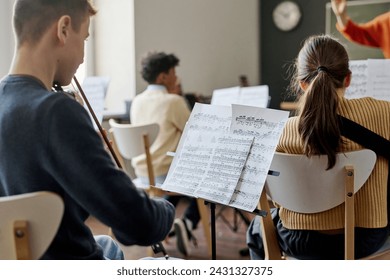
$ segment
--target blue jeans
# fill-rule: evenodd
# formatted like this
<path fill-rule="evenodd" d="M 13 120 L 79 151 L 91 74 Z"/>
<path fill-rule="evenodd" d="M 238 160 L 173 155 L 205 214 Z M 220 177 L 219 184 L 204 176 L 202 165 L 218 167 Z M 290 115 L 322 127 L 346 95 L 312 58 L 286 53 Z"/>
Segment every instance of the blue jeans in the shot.
<path fill-rule="evenodd" d="M 124 260 L 124 255 L 122 250 L 116 241 L 111 238 L 110 236 L 106 235 L 97 235 L 93 237 L 95 238 L 95 240 L 100 247 L 101 247 L 103 251 L 103 255 L 106 260 Z"/>

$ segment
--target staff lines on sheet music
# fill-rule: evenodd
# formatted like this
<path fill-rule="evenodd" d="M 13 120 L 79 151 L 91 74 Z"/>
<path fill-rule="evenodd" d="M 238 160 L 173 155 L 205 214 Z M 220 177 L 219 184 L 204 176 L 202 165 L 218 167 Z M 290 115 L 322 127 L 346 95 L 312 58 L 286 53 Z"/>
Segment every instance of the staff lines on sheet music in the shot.
<path fill-rule="evenodd" d="M 257 139 L 255 140 L 269 138 L 271 139 L 274 139 L 279 137 L 279 135 L 278 131 L 276 131 L 272 130 L 264 133 L 261 133 L 257 131 L 254 131 L 244 130 L 240 128 L 241 129 L 237 129 L 233 130 L 233 132 L 234 134 L 250 136 L 253 136 Z"/>
<path fill-rule="evenodd" d="M 207 132 L 218 131 L 228 131 L 228 127 L 222 125 L 218 126 L 201 125 L 197 124 L 192 124 L 194 125 L 190 125 L 189 128 L 194 131 L 203 131 Z"/>
<path fill-rule="evenodd" d="M 195 168 L 192 166 L 193 167 L 179 166 L 181 167 L 177 167 L 177 171 L 176 172 L 177 174 L 190 175 L 194 176 L 195 175 L 199 175 L 200 179 L 203 174 L 206 174 L 206 169 L 199 168 Z M 200 167 L 202 165 L 200 165 L 196 167 Z"/>
<path fill-rule="evenodd" d="M 193 119 L 196 121 L 201 121 L 207 123 L 224 123 L 231 120 L 231 118 L 219 117 L 215 115 L 211 114 L 203 113 L 196 113 L 195 115 L 194 113 Z"/>
<path fill-rule="evenodd" d="M 229 180 L 229 181 L 233 179 L 233 180 L 238 181 L 234 179 L 236 178 L 236 175 L 232 173 L 232 171 L 236 171 L 238 169 L 239 171 L 243 169 L 241 168 L 233 168 L 229 170 L 229 166 L 219 166 L 222 168 L 215 168 L 212 166 L 210 167 L 213 169 L 208 170 L 208 172 L 206 174 L 206 179 L 215 182 L 220 182 L 222 178 Z"/>
<path fill-rule="evenodd" d="M 266 119 L 261 118 L 257 118 L 252 116 L 247 116 L 243 115 L 235 118 L 237 124 L 247 126 L 252 126 L 256 128 L 261 128 L 264 126 L 269 129 L 273 129 L 279 124 L 277 123 L 264 120 Z"/>
<path fill-rule="evenodd" d="M 214 155 L 214 161 L 216 164 L 227 165 L 233 165 L 242 164 L 243 160 L 240 158 L 236 158 L 232 156 L 228 156 L 224 154 L 219 154 L 221 155 Z"/>
<path fill-rule="evenodd" d="M 288 112 L 233 104 L 230 108 L 223 106 L 215 106 L 200 104 L 196 104 L 192 114 L 186 126 L 185 133 L 181 140 L 180 150 L 176 152 L 175 165 L 166 181 L 168 185 L 173 182 L 171 191 L 175 191 L 175 185 L 179 184 L 180 190 L 186 189 L 186 193 L 193 191 L 193 195 L 234 207 L 238 206 L 245 210 L 252 211 L 256 207 L 259 195 L 263 186 L 272 156 L 282 129 L 288 117 Z M 187 175 L 191 170 L 201 168 L 207 172 L 200 177 Z M 199 184 L 192 184 L 189 188 L 197 187 L 191 190 L 182 185 L 197 179 Z M 184 163 L 186 168 L 182 174 L 177 167 Z M 204 145 L 213 147 L 212 151 L 203 151 Z M 234 136 L 218 134 L 216 133 L 230 131 Z M 173 175 L 176 180 L 169 180 Z M 199 158 L 193 154 L 201 154 Z M 246 164 L 248 168 L 243 171 Z M 209 159 L 207 155 L 213 155 Z M 198 134 L 193 134 L 194 130 Z M 186 177 L 182 181 L 181 177 Z"/>
<path fill-rule="evenodd" d="M 200 189 L 201 190 L 197 190 L 196 194 L 200 197 L 212 198 L 211 199 L 212 201 L 219 202 L 227 204 L 227 203 L 229 200 L 231 198 L 224 193 L 213 191 L 207 191 Z"/>
<path fill-rule="evenodd" d="M 368 68 L 368 67 L 367 63 L 363 64 L 355 64 L 351 63 L 350 65 L 350 69 L 353 75 L 354 71 L 354 70 L 358 72 L 363 72 L 367 70 Z"/>

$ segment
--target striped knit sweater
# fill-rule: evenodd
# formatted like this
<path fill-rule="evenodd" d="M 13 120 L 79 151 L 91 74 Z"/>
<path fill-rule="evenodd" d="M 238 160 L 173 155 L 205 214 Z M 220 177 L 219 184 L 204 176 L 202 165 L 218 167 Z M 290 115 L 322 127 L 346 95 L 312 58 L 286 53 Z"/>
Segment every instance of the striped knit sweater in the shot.
<path fill-rule="evenodd" d="M 357 193 L 355 197 L 355 223 L 357 227 L 372 228 L 379 228 L 387 226 L 387 203 L 386 199 L 387 195 L 388 161 L 381 157 L 378 158 L 373 171 L 366 183 Z M 352 99 L 348 100 L 343 97 L 340 101 L 338 113 L 343 116 L 352 120 L 380 135 L 386 139 L 390 139 L 390 102 L 381 101 L 371 98 Z M 344 203 L 330 210 L 313 214 L 304 214 L 291 211 L 282 207 L 280 209 L 280 217 L 284 227 L 291 229 L 316 230 L 324 230 L 339 229 L 344 227 Z M 285 127 L 277 148 L 278 152 L 297 154 L 303 154 L 303 146 L 298 131 L 298 117 L 292 117 L 288 121 Z M 340 151 L 350 151 L 363 149 L 361 145 L 344 138 L 345 143 L 340 147 Z"/>

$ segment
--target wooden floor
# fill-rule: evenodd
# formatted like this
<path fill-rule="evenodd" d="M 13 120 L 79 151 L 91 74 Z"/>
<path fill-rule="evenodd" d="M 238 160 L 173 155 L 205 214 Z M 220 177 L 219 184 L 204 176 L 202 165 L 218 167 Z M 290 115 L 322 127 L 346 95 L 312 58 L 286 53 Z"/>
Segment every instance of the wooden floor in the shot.
<path fill-rule="evenodd" d="M 246 254 L 242 255 L 240 251 L 246 251 L 245 234 L 246 234 L 247 226 L 241 217 L 235 215 L 233 209 L 227 207 L 221 212 L 221 206 L 217 205 L 216 214 L 216 245 L 217 259 L 222 260 L 246 260 L 250 257 Z M 198 246 L 195 248 L 191 242 L 191 252 L 190 256 L 186 258 L 176 248 L 176 238 L 173 237 L 163 242 L 165 248 L 169 256 L 186 259 L 199 260 L 204 260 L 211 259 L 211 256 L 208 251 L 205 241 L 204 232 L 200 222 L 198 227 L 194 232 L 198 242 Z M 123 246 L 121 245 L 125 255 L 125 259 L 132 260 L 148 256 L 149 247 L 135 246 Z M 108 234 L 108 228 L 92 217 L 87 220 L 87 223 L 91 228 L 94 234 Z M 176 217 L 181 217 L 182 214 L 186 206 L 186 202 L 184 201 L 179 203 L 176 210 Z M 253 216 L 245 212 L 245 216 L 250 220 L 252 220 Z M 234 222 L 235 216 L 237 221 L 237 229 L 234 228 Z M 161 258 L 162 254 L 154 256 Z"/>

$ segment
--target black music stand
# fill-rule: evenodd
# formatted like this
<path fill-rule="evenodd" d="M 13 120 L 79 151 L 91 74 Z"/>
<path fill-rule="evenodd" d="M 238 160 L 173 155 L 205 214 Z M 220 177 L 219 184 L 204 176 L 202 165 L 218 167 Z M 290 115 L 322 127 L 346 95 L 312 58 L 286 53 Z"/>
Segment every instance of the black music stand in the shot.
<path fill-rule="evenodd" d="M 212 253 L 212 260 L 216 260 L 216 213 L 215 215 L 216 204 L 213 202 L 205 201 L 205 203 L 210 205 L 210 213 L 211 217 L 210 221 L 211 233 Z M 257 209 L 250 213 L 252 213 L 263 217 L 267 215 L 267 212 L 263 210 Z M 233 208 L 237 210 L 239 209 Z"/>

